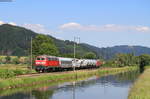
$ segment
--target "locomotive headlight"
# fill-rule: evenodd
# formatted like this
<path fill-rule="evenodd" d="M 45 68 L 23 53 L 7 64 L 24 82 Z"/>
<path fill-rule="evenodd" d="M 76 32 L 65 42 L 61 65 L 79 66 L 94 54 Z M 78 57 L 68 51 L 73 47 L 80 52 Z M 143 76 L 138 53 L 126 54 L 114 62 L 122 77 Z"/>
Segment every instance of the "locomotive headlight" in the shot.
<path fill-rule="evenodd" d="M 45 64 L 47 62 L 36 62 L 37 66 L 39 64 Z"/>
<path fill-rule="evenodd" d="M 36 64 L 40 64 L 40 62 L 36 62 Z"/>
<path fill-rule="evenodd" d="M 40 63 L 45 64 L 47 62 L 42 62 Z"/>

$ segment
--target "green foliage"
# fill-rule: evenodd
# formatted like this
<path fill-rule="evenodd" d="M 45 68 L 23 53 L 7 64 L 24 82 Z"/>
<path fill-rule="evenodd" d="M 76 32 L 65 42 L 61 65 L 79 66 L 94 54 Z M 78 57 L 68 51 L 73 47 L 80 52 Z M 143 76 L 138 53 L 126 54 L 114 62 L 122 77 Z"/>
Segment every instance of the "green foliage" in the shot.
<path fill-rule="evenodd" d="M 142 55 L 140 55 L 139 58 L 139 65 L 143 67 L 143 66 L 150 65 L 150 55 L 144 54 Z"/>
<path fill-rule="evenodd" d="M 70 53 L 66 54 L 62 54 L 61 57 L 68 57 L 66 58 L 70 57 L 68 58 L 74 58 L 74 54 L 73 53 Z M 75 57 L 79 59 L 83 57 L 79 54 L 77 53 L 76 53 Z"/>
<path fill-rule="evenodd" d="M 29 62 L 29 57 L 25 57 L 11 56 L 0 56 L 0 64 L 28 64 Z"/>
<path fill-rule="evenodd" d="M 4 56 L 0 56 L 0 64 L 6 63 L 6 60 Z"/>
<path fill-rule="evenodd" d="M 9 63 L 11 59 L 11 57 L 10 56 L 6 56 L 5 59 L 6 59 L 6 63 Z"/>
<path fill-rule="evenodd" d="M 104 63 L 102 66 L 103 67 L 118 67 L 118 63 L 117 65 L 116 61 L 112 60 L 109 60 L 105 62 Z"/>
<path fill-rule="evenodd" d="M 4 79 L 8 78 L 16 76 L 15 75 L 15 73 L 11 70 L 7 69 L 3 69 L 1 70 L 0 71 L 0 78 L 6 78 Z"/>
<path fill-rule="evenodd" d="M 12 59 L 12 63 L 15 64 L 19 64 L 19 58 L 17 57 L 13 58 Z"/>
<path fill-rule="evenodd" d="M 8 78 L 15 77 L 17 75 L 27 74 L 33 72 L 31 70 L 25 69 L 26 70 L 20 69 L 0 69 L 0 78 L 7 79 Z"/>
<path fill-rule="evenodd" d="M 62 54 L 61 57 L 65 57 L 74 58 L 74 54 L 73 53 L 69 53 L 67 54 Z"/>
<path fill-rule="evenodd" d="M 36 34 L 33 32 L 24 28 L 18 26 L 14 26 L 7 24 L 3 24 L 5 25 L 1 25 L 0 28 L 0 55 L 8 55 L 21 56 L 28 55 L 27 51 L 30 46 L 31 37 L 35 37 Z"/>
<path fill-rule="evenodd" d="M 33 54 L 33 55 L 37 55 L 35 56 L 41 55 L 45 55 L 43 54 L 48 55 L 53 55 L 57 56 L 58 54 L 58 50 L 54 43 L 53 44 L 53 40 L 50 38 L 44 35 L 40 35 L 42 34 L 38 35 L 37 35 L 33 41 L 33 48 L 32 46 L 33 50 L 32 48 Z"/>
<path fill-rule="evenodd" d="M 86 53 L 83 57 L 83 58 L 90 59 L 96 59 L 96 54 L 92 52 L 90 52 Z"/>
<path fill-rule="evenodd" d="M 114 67 L 118 67 L 131 66 L 136 66 L 134 65 L 138 66 L 137 65 L 144 67 L 142 66 L 150 65 L 150 55 L 146 54 L 145 54 L 138 56 L 134 56 L 133 53 L 129 54 L 123 54 L 119 53 L 121 54 L 116 54 L 116 56 L 112 59 L 105 62 L 104 66 Z"/>
<path fill-rule="evenodd" d="M 135 56 L 132 54 L 117 54 L 115 58 L 115 60 L 117 63 L 119 67 L 127 66 L 131 66 L 135 64 Z"/>

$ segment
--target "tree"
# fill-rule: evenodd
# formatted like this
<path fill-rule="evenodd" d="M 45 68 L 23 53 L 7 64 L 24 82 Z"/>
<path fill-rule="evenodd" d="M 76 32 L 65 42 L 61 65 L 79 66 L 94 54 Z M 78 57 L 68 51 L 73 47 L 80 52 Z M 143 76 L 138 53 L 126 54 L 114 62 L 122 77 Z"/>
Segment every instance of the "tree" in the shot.
<path fill-rule="evenodd" d="M 92 52 L 89 52 L 85 54 L 83 58 L 90 59 L 95 59 L 96 58 L 96 54 Z"/>
<path fill-rule="evenodd" d="M 119 67 L 128 66 L 132 66 L 136 64 L 136 59 L 135 61 L 136 58 L 133 53 L 129 54 L 125 54 L 119 53 L 121 54 L 116 54 L 115 59 L 115 60 Z"/>
<path fill-rule="evenodd" d="M 142 66 L 142 67 L 150 64 L 150 55 L 144 54 L 142 55 L 140 55 L 139 58 L 139 65 Z"/>
<path fill-rule="evenodd" d="M 41 35 L 38 35 L 34 38 L 36 39 L 33 39 L 32 47 L 33 55 L 37 56 L 40 55 L 45 55 L 43 54 L 48 55 L 53 55 L 57 56 L 58 54 L 58 50 L 54 43 L 52 39 L 45 35 L 39 34 Z"/>
<path fill-rule="evenodd" d="M 144 54 L 142 55 L 140 55 L 139 58 L 139 62 L 140 72 L 143 72 L 144 70 L 144 66 L 149 65 L 150 65 L 150 55 Z"/>
<path fill-rule="evenodd" d="M 6 63 L 9 63 L 11 61 L 11 57 L 10 56 L 6 56 L 5 59 L 6 59 Z"/>
<path fill-rule="evenodd" d="M 0 64 L 4 63 L 3 62 L 3 57 L 0 56 Z"/>
<path fill-rule="evenodd" d="M 74 58 L 74 53 L 70 53 L 66 54 L 61 54 L 61 58 L 62 57 Z M 82 56 L 78 53 L 76 53 L 75 58 L 76 58 L 80 59 L 81 57 Z"/>
<path fill-rule="evenodd" d="M 15 64 L 19 64 L 19 58 L 18 57 L 14 57 L 13 59 L 12 57 L 12 63 Z"/>
<path fill-rule="evenodd" d="M 125 54 L 123 54 L 119 53 L 121 54 L 116 54 L 115 59 L 119 67 L 122 67 L 126 65 L 126 58 Z"/>

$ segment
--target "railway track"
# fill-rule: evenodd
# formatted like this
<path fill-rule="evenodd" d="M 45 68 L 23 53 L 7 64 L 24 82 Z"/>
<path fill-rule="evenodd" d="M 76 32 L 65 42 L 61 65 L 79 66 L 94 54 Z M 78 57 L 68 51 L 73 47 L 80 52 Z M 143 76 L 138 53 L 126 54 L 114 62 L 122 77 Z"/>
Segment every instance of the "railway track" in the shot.
<path fill-rule="evenodd" d="M 97 68 L 93 68 L 95 69 L 85 69 L 73 71 L 59 71 L 46 73 L 33 73 L 21 75 L 17 75 L 16 77 L 18 78 L 25 77 L 34 77 L 44 75 L 57 74 L 63 74 L 75 72 L 83 71 L 87 71 L 91 70 L 89 71 L 93 70 L 97 70 Z"/>

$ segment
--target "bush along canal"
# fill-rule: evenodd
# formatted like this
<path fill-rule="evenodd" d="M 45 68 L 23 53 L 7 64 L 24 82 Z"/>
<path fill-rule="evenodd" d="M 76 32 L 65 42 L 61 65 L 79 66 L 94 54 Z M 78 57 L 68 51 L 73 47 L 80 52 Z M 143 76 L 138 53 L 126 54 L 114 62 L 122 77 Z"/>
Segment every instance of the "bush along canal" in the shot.
<path fill-rule="evenodd" d="M 129 89 L 132 84 L 135 80 L 139 74 L 136 67 L 127 67 L 123 68 L 114 68 L 108 69 L 94 70 L 83 72 L 78 72 L 77 77 L 79 79 L 76 79 L 76 75 L 74 73 L 66 74 L 61 74 L 61 76 L 57 74 L 57 76 L 53 75 L 54 76 L 53 80 L 51 77 L 50 79 L 47 83 L 43 81 L 39 84 L 35 83 L 34 85 L 26 87 L 14 88 L 2 90 L 0 92 L 0 98 L 3 99 L 12 99 L 10 98 L 17 99 L 29 98 L 40 99 L 99 99 L 100 97 L 103 99 L 127 99 Z M 65 76 L 67 75 L 73 75 L 71 76 Z"/>

